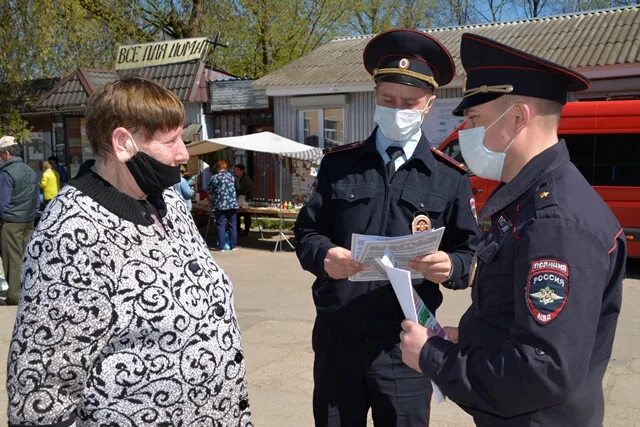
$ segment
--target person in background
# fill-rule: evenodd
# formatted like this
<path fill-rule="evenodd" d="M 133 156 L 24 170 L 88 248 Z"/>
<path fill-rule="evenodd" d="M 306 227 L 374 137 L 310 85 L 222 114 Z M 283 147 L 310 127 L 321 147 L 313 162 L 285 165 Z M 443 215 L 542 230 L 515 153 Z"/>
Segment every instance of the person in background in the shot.
<path fill-rule="evenodd" d="M 60 176 L 56 170 L 52 168 L 52 165 L 47 161 L 42 161 L 42 168 L 43 172 L 39 184 L 40 188 L 43 192 L 43 196 L 44 206 L 46 207 L 55 196 L 59 193 L 60 189 L 60 183 L 61 181 Z"/>
<path fill-rule="evenodd" d="M 48 160 L 52 167 L 58 174 L 60 182 L 60 188 L 67 183 L 69 179 L 66 170 L 65 166 L 60 164 L 57 156 L 49 156 Z"/>
<path fill-rule="evenodd" d="M 211 195 L 211 208 L 214 212 L 216 222 L 217 236 L 217 243 L 216 248 L 219 252 L 225 250 L 225 245 L 226 231 L 229 230 L 230 236 L 229 249 L 232 250 L 237 246 L 237 230 L 236 226 L 238 205 L 236 195 L 235 180 L 233 175 L 228 169 L 228 164 L 226 160 L 222 159 L 217 162 L 217 173 L 211 177 L 208 188 Z"/>
<path fill-rule="evenodd" d="M 194 194 L 194 190 L 190 186 L 188 181 L 189 177 L 185 166 L 181 164 L 180 168 L 181 174 L 181 178 L 180 182 L 174 185 L 174 189 L 180 196 L 183 201 L 188 212 L 190 213 L 192 209 L 192 198 Z"/>
<path fill-rule="evenodd" d="M 398 336 L 404 315 L 388 280 L 352 282 L 347 279 L 364 267 L 352 258 L 351 243 L 353 233 L 382 236 L 402 236 L 418 231 L 418 224 L 426 224 L 432 229 L 446 227 L 439 250 L 431 254 L 420 254 L 410 262 L 411 269 L 423 276 L 414 280 L 414 288 L 429 309 L 435 313 L 443 298 L 441 288 L 458 289 L 466 287 L 470 263 L 475 247 L 473 240 L 480 234 L 472 209 L 472 191 L 465 169 L 440 152 L 429 148 L 429 143 L 421 128 L 422 121 L 434 103 L 436 88 L 449 84 L 455 73 L 454 63 L 448 51 L 434 38 L 420 31 L 398 29 L 380 33 L 368 43 L 363 54 L 364 67 L 374 77 L 376 106 L 374 120 L 378 125 L 366 141 L 341 146 L 324 153 L 314 192 L 300 212 L 295 225 L 296 251 L 302 267 L 316 276 L 312 291 L 317 313 L 312 340 L 315 355 L 313 407 L 316 426 L 366 427 L 369 408 L 376 426 L 421 427 L 428 425 L 432 390 L 428 379 L 406 366 L 401 359 Z"/>
<path fill-rule="evenodd" d="M 483 178 L 502 181 L 488 200 L 480 216 L 491 220 L 491 228 L 483 237 L 473 258 L 469 283 L 472 288 L 472 304 L 460 320 L 458 328 L 447 328 L 449 340 L 441 338 L 414 322 L 405 319 L 401 336 L 402 359 L 411 367 L 433 380 L 448 397 L 471 415 L 478 426 L 557 426 L 602 427 L 604 417 L 603 378 L 609 362 L 622 300 L 622 284 L 625 274 L 626 250 L 625 236 L 618 221 L 605 203 L 570 160 L 566 143 L 557 136 L 561 110 L 569 92 L 584 91 L 590 87 L 587 78 L 570 69 L 476 34 L 462 34 L 461 61 L 467 73 L 465 93 L 454 114 L 464 114 L 467 124 L 458 134 L 462 154 L 471 171 Z"/>
<path fill-rule="evenodd" d="M 82 174 L 68 183 L 47 208 L 26 251 L 22 279 L 24 288 L 8 353 L 7 380 L 8 423 L 12 426 L 171 426 L 223 426 L 245 427 L 252 426 L 240 332 L 234 307 L 232 281 L 214 261 L 190 215 L 172 186 L 180 181 L 179 164 L 187 162 L 189 155 L 181 138 L 185 116 L 183 104 L 173 92 L 142 77 L 126 77 L 102 87 L 91 95 L 86 111 L 86 130 L 96 160 L 85 163 Z"/>
<path fill-rule="evenodd" d="M 248 207 L 253 195 L 253 182 L 247 173 L 243 164 L 238 164 L 234 166 L 233 171 L 237 181 L 237 187 L 238 202 L 240 207 Z M 243 213 L 238 215 L 237 227 L 238 235 L 245 236 L 249 234 L 251 227 L 251 213 Z M 244 217 L 244 230 L 241 234 L 240 217 Z"/>
<path fill-rule="evenodd" d="M 3 136 L 0 140 L 0 200 L 1 244 L 3 271 L 8 284 L 5 305 L 18 305 L 21 293 L 21 284 L 20 277 L 24 253 L 33 231 L 36 214 L 38 193 L 38 185 L 35 171 L 25 163 L 20 156 L 21 148 L 13 136 Z"/>

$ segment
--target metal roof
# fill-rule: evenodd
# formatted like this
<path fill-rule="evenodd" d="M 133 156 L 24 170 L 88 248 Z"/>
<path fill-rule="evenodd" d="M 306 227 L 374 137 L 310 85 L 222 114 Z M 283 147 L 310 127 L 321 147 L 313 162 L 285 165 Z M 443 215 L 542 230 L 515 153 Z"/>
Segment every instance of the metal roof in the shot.
<path fill-rule="evenodd" d="M 202 79 L 204 68 L 204 63 L 197 61 L 147 67 L 134 69 L 120 70 L 119 73 L 122 76 L 139 76 L 146 77 L 172 91 L 179 97 L 182 102 L 207 102 L 208 98 L 206 82 L 206 79 Z"/>
<path fill-rule="evenodd" d="M 37 105 L 39 110 L 66 110 L 82 108 L 86 105 L 90 95 L 97 89 L 124 76 L 131 76 L 135 75 L 146 77 L 174 92 L 182 102 L 208 102 L 207 80 L 212 78 L 219 79 L 230 77 L 223 73 L 215 70 L 207 70 L 202 62 L 197 61 L 125 70 L 116 71 L 79 68 L 56 84 L 52 89 L 40 97 Z"/>
<path fill-rule="evenodd" d="M 625 7 L 516 21 L 433 29 L 425 31 L 447 47 L 456 62 L 457 75 L 464 75 L 464 70 L 460 62 L 459 54 L 460 36 L 466 32 L 476 33 L 569 67 L 581 69 L 602 66 L 637 63 L 640 67 L 640 6 Z M 267 88 L 336 85 L 360 85 L 372 83 L 371 77 L 364 68 L 362 61 L 362 51 L 373 35 L 366 36 L 337 38 L 282 68 L 257 80 L 254 85 Z"/>
<path fill-rule="evenodd" d="M 65 109 L 85 106 L 91 94 L 98 88 L 119 78 L 115 71 L 99 70 L 83 68 L 79 68 L 67 77 L 61 80 L 49 91 L 41 96 L 37 105 L 39 109 Z"/>

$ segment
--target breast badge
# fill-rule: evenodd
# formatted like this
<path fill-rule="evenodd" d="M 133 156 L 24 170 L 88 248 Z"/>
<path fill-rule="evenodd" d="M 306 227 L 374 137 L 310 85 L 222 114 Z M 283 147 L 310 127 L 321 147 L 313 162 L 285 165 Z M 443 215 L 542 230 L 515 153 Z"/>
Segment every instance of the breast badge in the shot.
<path fill-rule="evenodd" d="M 415 215 L 411 225 L 411 229 L 413 234 L 420 232 L 427 231 L 431 230 L 431 222 L 429 218 L 426 214 L 419 214 Z"/>

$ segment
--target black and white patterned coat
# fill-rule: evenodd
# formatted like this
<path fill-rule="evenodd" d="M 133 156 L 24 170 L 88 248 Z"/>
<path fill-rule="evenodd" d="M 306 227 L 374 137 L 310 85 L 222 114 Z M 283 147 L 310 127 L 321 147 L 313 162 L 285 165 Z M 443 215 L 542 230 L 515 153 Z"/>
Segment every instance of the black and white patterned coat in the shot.
<path fill-rule="evenodd" d="M 79 425 L 143 426 L 251 426 L 240 333 L 233 305 L 232 284 L 221 268 L 216 265 L 192 220 L 174 190 L 167 190 L 155 206 L 162 228 L 153 222 L 151 204 L 132 199 L 116 190 L 94 173 L 90 172 L 70 183 L 48 207 L 28 247 L 22 273 L 23 290 L 8 358 L 7 380 L 9 424 L 66 426 L 74 422 Z"/>

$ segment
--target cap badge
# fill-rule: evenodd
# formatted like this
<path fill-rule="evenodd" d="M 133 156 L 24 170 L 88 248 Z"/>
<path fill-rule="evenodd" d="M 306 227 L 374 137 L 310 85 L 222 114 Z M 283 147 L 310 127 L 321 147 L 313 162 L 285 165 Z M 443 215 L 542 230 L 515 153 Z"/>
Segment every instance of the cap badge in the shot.
<path fill-rule="evenodd" d="M 403 69 L 407 69 L 409 66 L 409 61 L 407 58 L 403 58 L 399 61 L 398 66 L 399 68 Z"/>

